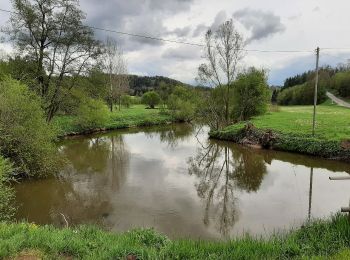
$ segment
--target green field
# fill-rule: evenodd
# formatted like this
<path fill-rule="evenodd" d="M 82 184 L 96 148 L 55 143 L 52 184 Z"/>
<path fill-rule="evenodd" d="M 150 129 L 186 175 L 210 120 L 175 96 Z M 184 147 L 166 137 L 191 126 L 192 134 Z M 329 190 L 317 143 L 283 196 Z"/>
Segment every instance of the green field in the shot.
<path fill-rule="evenodd" d="M 109 120 L 105 125 L 101 125 L 100 128 L 111 129 L 116 129 L 132 127 L 137 126 L 156 125 L 160 124 L 164 124 L 172 121 L 171 117 L 166 114 L 161 112 L 161 109 L 148 109 L 143 105 L 135 105 L 129 108 L 123 108 L 119 111 L 118 109 L 114 109 L 114 111 L 109 114 Z M 66 116 L 62 115 L 54 118 L 53 123 L 58 127 L 60 136 L 69 134 L 74 133 L 78 133 L 83 131 L 86 129 L 81 129 L 74 124 L 75 118 L 74 116 Z"/>
<path fill-rule="evenodd" d="M 288 134 L 294 134 L 307 135 L 311 136 L 312 130 L 313 106 L 281 106 L 277 112 L 269 112 L 262 116 L 255 117 L 251 121 L 257 128 L 264 129 L 270 129 Z M 328 100 L 326 103 L 317 107 L 316 124 L 316 128 L 315 137 L 319 139 L 332 140 L 337 140 L 337 141 L 350 139 L 350 109 L 330 104 Z M 227 127 L 225 131 L 235 130 L 243 127 L 246 122 Z"/>
<path fill-rule="evenodd" d="M 23 258 L 23 256 L 41 257 L 46 259 L 293 259 L 315 259 L 330 259 L 350 259 L 350 226 L 346 216 L 337 215 L 328 220 L 316 220 L 306 224 L 301 228 L 285 234 L 277 234 L 267 239 L 246 237 L 229 241 L 171 240 L 153 230 L 135 230 L 119 234 L 108 233 L 97 228 L 85 226 L 70 228 L 59 229 L 49 226 L 37 226 L 33 224 L 22 223 L 14 224 L 0 224 L 0 258 L 22 256 L 17 259 L 40 259 L 38 258 Z"/>

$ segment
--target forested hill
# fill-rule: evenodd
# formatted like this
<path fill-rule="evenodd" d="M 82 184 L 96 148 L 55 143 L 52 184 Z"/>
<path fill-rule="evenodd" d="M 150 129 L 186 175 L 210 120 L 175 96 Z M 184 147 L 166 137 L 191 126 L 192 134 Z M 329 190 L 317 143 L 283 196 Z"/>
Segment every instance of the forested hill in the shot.
<path fill-rule="evenodd" d="M 129 85 L 130 89 L 135 93 L 132 94 L 137 95 L 141 95 L 145 92 L 147 91 L 156 89 L 161 86 L 168 87 L 172 87 L 181 85 L 184 86 L 191 86 L 189 85 L 181 82 L 167 77 L 159 76 L 147 76 L 129 75 Z"/>

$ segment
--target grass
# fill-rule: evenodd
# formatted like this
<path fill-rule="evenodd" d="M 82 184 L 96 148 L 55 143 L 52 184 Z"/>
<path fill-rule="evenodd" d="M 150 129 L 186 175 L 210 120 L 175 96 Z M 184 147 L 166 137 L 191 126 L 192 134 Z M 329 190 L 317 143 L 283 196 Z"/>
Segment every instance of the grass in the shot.
<path fill-rule="evenodd" d="M 258 129 L 269 129 L 288 134 L 294 134 L 307 135 L 311 136 L 312 132 L 312 126 L 313 106 L 281 106 L 278 112 L 271 112 L 264 115 L 253 118 L 251 121 Z M 317 107 L 316 124 L 316 132 L 315 137 L 319 139 L 330 140 L 337 140 L 337 141 L 350 139 L 350 109 L 330 104 L 329 100 L 326 103 Z M 225 131 L 235 130 L 244 127 L 245 122 L 233 125 L 226 128 Z"/>
<path fill-rule="evenodd" d="M 172 118 L 168 115 L 164 113 L 161 113 L 161 109 L 148 109 L 143 105 L 135 105 L 129 108 L 122 108 L 120 111 L 116 109 L 111 113 L 109 114 L 109 118 L 105 125 L 100 126 L 100 128 L 109 129 L 116 129 L 133 127 L 138 126 L 143 126 L 165 124 L 171 122 Z M 86 129 L 81 129 L 75 125 L 75 116 L 61 116 L 54 117 L 53 123 L 58 127 L 60 136 L 83 132 Z"/>
<path fill-rule="evenodd" d="M 325 259 L 330 257 L 340 259 L 344 259 L 350 255 L 350 225 L 346 216 L 337 215 L 328 220 L 315 220 L 298 229 L 285 234 L 276 234 L 267 239 L 246 237 L 229 241 L 171 240 L 151 229 L 141 229 L 119 234 L 108 233 L 96 227 L 86 226 L 60 229 L 49 226 L 37 226 L 33 224 L 24 223 L 0 224 L 0 258 L 13 257 L 24 255 L 29 255 L 52 259 L 120 259 L 141 259 L 292 259 L 309 258 Z"/>
<path fill-rule="evenodd" d="M 273 112 L 270 112 L 264 115 L 253 118 L 250 122 L 254 125 L 254 128 L 245 128 L 247 122 L 243 122 L 229 126 L 221 131 L 214 131 L 209 134 L 213 138 L 222 139 L 244 144 L 257 144 L 267 148 L 306 154 L 332 159 L 350 161 L 350 109 L 331 104 L 328 100 L 326 103 L 317 107 L 316 125 L 315 136 L 312 136 L 312 124 L 313 106 L 295 106 L 281 107 Z"/>

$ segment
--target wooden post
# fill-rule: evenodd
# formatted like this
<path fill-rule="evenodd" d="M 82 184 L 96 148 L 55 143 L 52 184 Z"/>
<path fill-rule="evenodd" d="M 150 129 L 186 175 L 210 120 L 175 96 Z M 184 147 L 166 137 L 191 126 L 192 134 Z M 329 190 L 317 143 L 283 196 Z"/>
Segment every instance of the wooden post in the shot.
<path fill-rule="evenodd" d="M 308 215 L 308 219 L 310 222 L 311 215 L 312 199 L 312 195 L 313 179 L 313 167 L 311 167 L 310 172 L 310 177 L 309 192 L 309 202 Z"/>
<path fill-rule="evenodd" d="M 317 98 L 318 84 L 319 64 L 319 53 L 320 49 L 321 48 L 317 47 L 316 52 L 316 77 L 315 81 L 314 98 L 314 102 L 313 119 L 313 123 L 312 134 L 314 137 L 315 133 L 316 115 Z"/>
<path fill-rule="evenodd" d="M 329 177 L 330 180 L 350 180 L 350 176 L 342 176 L 340 177 Z"/>

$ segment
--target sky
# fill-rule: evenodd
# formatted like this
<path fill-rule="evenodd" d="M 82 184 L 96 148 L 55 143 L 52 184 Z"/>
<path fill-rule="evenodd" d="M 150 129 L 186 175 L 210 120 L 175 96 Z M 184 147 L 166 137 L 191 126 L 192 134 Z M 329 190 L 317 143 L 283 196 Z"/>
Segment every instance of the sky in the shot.
<path fill-rule="evenodd" d="M 237 29 L 244 37 L 247 43 L 246 49 L 271 50 L 301 50 L 312 51 L 307 53 L 267 53 L 247 52 L 241 64 L 241 68 L 253 66 L 268 70 L 269 83 L 273 85 L 281 85 L 287 77 L 315 68 L 315 56 L 313 52 L 317 46 L 321 46 L 320 64 L 336 65 L 347 61 L 350 57 L 350 36 L 349 30 L 350 18 L 348 14 L 350 7 L 350 0 L 295 0 L 291 1 L 283 0 L 181 0 L 80 0 L 80 6 L 87 16 L 85 24 L 92 26 L 126 32 L 194 43 L 204 43 L 204 33 L 210 28 L 214 29 L 227 20 L 232 19 Z M 159 75 L 176 79 L 189 84 L 195 84 L 198 66 L 204 62 L 202 47 L 163 42 L 111 33 L 96 31 L 96 35 L 101 41 L 111 36 L 117 41 L 123 50 L 128 64 L 128 73 L 148 76 Z M 10 0 L 0 0 L 0 9 L 12 10 Z M 6 24 L 10 14 L 0 12 L 0 26 Z M 6 43 L 1 43 L 0 47 L 3 52 L 11 52 L 11 47 Z M 338 48 L 338 50 L 325 50 L 321 48 Z M 349 50 L 340 50 L 340 48 L 349 48 Z"/>

